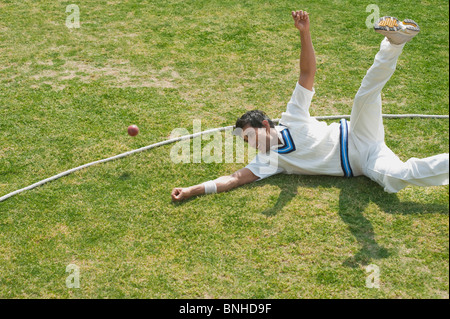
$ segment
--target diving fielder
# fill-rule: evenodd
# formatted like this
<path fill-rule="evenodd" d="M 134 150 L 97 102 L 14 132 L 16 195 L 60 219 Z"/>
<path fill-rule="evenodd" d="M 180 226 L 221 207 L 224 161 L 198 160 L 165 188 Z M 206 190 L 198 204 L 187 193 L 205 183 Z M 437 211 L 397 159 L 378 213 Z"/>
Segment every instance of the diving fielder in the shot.
<path fill-rule="evenodd" d="M 403 163 L 385 144 L 382 114 L 381 91 L 396 69 L 397 60 L 405 44 L 418 34 L 420 29 L 417 23 L 409 19 L 400 22 L 397 18 L 387 16 L 379 19 L 374 26 L 375 31 L 385 36 L 373 64 L 366 74 L 354 99 L 350 121 L 342 120 L 338 123 L 327 124 L 310 117 L 309 110 L 311 100 L 315 92 L 313 86 L 316 69 L 316 60 L 309 29 L 310 25 L 308 13 L 304 11 L 294 11 L 292 15 L 296 27 L 300 32 L 301 45 L 300 64 L 300 76 L 286 110 L 282 114 L 279 125 L 275 126 L 265 113 L 258 110 L 249 111 L 237 120 L 234 133 L 259 151 L 251 163 L 229 176 L 225 176 L 197 185 L 186 188 L 174 188 L 171 195 L 173 201 L 181 201 L 197 195 L 228 191 L 233 188 L 281 173 L 292 174 L 344 176 L 348 177 L 364 175 L 381 185 L 387 193 L 395 193 L 409 185 L 428 186 L 447 185 L 449 181 L 449 153 L 442 154 L 422 159 L 412 158 Z"/>

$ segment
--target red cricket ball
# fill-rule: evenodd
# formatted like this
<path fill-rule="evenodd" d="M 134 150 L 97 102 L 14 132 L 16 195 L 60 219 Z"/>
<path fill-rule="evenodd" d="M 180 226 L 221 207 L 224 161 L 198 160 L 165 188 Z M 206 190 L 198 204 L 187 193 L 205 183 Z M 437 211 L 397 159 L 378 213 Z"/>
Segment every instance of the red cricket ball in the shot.
<path fill-rule="evenodd" d="M 136 136 L 139 132 L 139 128 L 135 125 L 130 125 L 128 128 L 128 134 L 131 136 Z"/>

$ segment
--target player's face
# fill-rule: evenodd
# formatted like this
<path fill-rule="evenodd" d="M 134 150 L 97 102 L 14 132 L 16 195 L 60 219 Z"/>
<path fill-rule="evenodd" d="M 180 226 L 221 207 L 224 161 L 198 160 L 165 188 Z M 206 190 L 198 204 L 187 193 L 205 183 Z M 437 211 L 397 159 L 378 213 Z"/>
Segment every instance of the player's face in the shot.
<path fill-rule="evenodd" d="M 244 128 L 243 132 L 243 136 L 242 136 L 245 142 L 246 142 L 252 147 L 263 153 L 266 153 L 270 151 L 270 135 L 266 128 L 265 127 L 259 128 L 254 128 L 248 125 L 248 126 Z"/>

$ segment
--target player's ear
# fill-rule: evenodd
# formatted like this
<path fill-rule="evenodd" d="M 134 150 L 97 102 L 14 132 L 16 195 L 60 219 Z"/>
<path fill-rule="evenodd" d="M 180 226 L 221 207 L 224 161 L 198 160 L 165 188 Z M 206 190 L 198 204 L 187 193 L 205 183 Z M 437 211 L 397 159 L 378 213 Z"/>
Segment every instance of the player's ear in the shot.
<path fill-rule="evenodd" d="M 267 120 L 263 120 L 262 123 L 264 127 L 266 130 L 266 131 L 270 131 L 270 125 L 268 121 Z"/>

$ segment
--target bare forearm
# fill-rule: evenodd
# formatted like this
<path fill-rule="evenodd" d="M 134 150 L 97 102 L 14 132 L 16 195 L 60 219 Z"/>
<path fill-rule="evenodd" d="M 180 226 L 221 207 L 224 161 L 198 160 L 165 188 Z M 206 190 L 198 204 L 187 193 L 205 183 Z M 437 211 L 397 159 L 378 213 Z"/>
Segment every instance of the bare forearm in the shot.
<path fill-rule="evenodd" d="M 315 53 L 312 42 L 311 35 L 309 29 L 308 30 L 300 31 L 301 48 L 300 59 L 300 74 L 315 74 L 316 70 L 316 60 Z"/>
<path fill-rule="evenodd" d="M 224 192 L 236 187 L 258 180 L 260 178 L 255 175 L 247 168 L 244 168 L 228 176 L 224 176 L 220 177 L 213 181 L 217 192 Z M 200 184 L 196 185 L 186 188 L 174 188 L 171 195 L 173 201 L 179 201 L 187 199 L 194 196 L 202 195 L 206 193 L 205 188 L 205 184 Z M 207 182 L 209 190 L 211 185 L 211 184 Z"/>
<path fill-rule="evenodd" d="M 206 194 L 206 187 L 204 183 L 199 184 L 185 188 L 174 188 L 171 195 L 173 201 L 179 201 L 187 199 L 194 196 L 197 196 Z M 220 177 L 213 181 L 214 182 L 215 192 L 224 192 L 241 185 L 241 183 L 232 175 L 230 176 L 224 176 Z M 208 189 L 211 185 L 209 183 Z"/>
<path fill-rule="evenodd" d="M 217 193 L 224 192 L 238 186 L 238 183 L 236 179 L 231 176 L 224 176 L 217 178 L 214 182 L 216 185 L 217 189 Z M 202 184 L 195 185 L 188 188 L 189 192 L 192 196 L 202 195 L 205 194 L 205 187 L 202 182 Z"/>
<path fill-rule="evenodd" d="M 292 14 L 296 27 L 300 33 L 301 46 L 300 61 L 300 74 L 298 82 L 300 85 L 309 90 L 313 90 L 314 80 L 316 69 L 316 60 L 310 32 L 310 27 L 309 14 L 305 11 L 299 10 L 301 11 L 293 11 Z"/>
<path fill-rule="evenodd" d="M 239 186 L 239 181 L 235 178 L 232 176 L 224 176 L 220 177 L 213 181 L 216 183 L 218 193 L 228 191 L 234 188 Z"/>
<path fill-rule="evenodd" d="M 205 186 L 203 184 L 200 184 L 196 185 L 188 187 L 188 193 L 190 197 L 192 196 L 196 196 L 205 194 Z"/>

